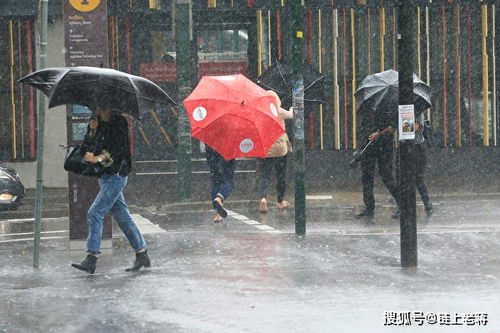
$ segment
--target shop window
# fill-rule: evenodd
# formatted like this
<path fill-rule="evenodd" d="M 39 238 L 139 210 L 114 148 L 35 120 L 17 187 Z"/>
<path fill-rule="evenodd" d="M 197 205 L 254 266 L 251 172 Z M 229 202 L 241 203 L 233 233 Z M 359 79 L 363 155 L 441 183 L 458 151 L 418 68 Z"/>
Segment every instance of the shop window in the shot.
<path fill-rule="evenodd" d="M 34 41 L 34 29 L 33 20 L 20 17 L 9 20 L 3 20 L 0 24 L 0 125 L 0 161 L 20 162 L 36 159 L 36 147 L 36 90 L 16 82 L 22 77 L 35 70 Z"/>

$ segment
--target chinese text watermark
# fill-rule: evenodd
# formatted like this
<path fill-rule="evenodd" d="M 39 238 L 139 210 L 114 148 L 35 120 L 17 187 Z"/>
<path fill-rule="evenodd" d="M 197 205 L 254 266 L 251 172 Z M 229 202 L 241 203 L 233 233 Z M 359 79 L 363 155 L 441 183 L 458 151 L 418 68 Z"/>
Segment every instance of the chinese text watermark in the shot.
<path fill-rule="evenodd" d="M 442 313 L 414 311 L 403 312 L 393 311 L 384 311 L 384 326 L 410 326 L 414 325 L 418 326 L 429 325 L 456 326 L 486 326 L 488 322 L 488 314 L 484 312 L 466 313 Z"/>

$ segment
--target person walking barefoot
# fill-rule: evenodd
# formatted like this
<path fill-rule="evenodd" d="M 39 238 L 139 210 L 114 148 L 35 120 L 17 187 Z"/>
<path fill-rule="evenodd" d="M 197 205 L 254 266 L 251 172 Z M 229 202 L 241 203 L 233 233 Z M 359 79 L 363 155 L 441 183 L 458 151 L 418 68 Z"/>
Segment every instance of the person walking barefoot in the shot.
<path fill-rule="evenodd" d="M 287 158 L 289 152 L 291 152 L 291 145 L 288 136 L 285 132 L 277 139 L 271 147 L 265 159 L 259 159 L 259 180 L 260 202 L 259 211 L 265 213 L 268 211 L 267 200 L 269 185 L 271 181 L 273 168 L 275 172 L 277 181 L 277 209 L 282 210 L 290 206 L 289 202 L 285 201 L 284 198 L 286 187 L 286 180 Z M 277 94 L 273 91 L 268 91 L 268 93 L 276 98 L 276 102 L 278 107 L 278 111 L 281 123 L 285 126 L 284 119 L 293 119 L 293 110 L 291 107 L 289 111 L 281 108 L 281 102 Z"/>

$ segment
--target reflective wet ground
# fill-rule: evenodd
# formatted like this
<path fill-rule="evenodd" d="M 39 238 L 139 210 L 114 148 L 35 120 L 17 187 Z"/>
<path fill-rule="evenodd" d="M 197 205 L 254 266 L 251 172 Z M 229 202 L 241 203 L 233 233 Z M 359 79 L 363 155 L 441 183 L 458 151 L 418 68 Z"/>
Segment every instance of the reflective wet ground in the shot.
<path fill-rule="evenodd" d="M 88 275 L 70 268 L 69 263 L 83 260 L 83 252 L 68 250 L 67 218 L 47 218 L 43 222 L 41 269 L 32 269 L 32 245 L 30 240 L 33 220 L 9 219 L 0 221 L 0 330 L 11 332 L 39 331 L 48 332 L 404 332 L 498 332 L 500 325 L 500 301 L 498 296 L 500 271 L 500 225 L 500 198 L 474 197 L 444 197 L 435 200 L 435 213 L 429 220 L 424 217 L 423 207 L 419 206 L 419 267 L 415 271 L 400 268 L 399 222 L 389 218 L 394 208 L 390 201 L 380 200 L 374 219 L 355 220 L 352 215 L 361 208 L 348 200 L 341 202 L 325 197 L 308 200 L 307 237 L 301 238 L 294 235 L 294 209 L 280 212 L 272 207 L 267 214 L 258 213 L 257 202 L 228 202 L 231 216 L 222 223 L 214 224 L 206 203 L 133 207 L 134 211 L 167 232 L 146 234 L 153 268 L 136 273 L 123 272 L 133 261 L 133 254 L 117 229 L 114 233 L 113 249 L 99 257 L 96 275 Z M 488 314 L 487 326 L 450 326 L 436 325 L 385 326 L 384 311 L 415 311 L 456 314 L 483 312 Z"/>

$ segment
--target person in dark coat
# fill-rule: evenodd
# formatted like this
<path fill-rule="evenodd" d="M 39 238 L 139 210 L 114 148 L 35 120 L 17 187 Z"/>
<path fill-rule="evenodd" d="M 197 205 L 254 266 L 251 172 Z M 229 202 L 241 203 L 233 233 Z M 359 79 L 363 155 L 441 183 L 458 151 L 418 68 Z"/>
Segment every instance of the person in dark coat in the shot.
<path fill-rule="evenodd" d="M 356 218 L 369 217 L 374 217 L 375 202 L 373 189 L 374 185 L 374 180 L 375 168 L 378 164 L 378 170 L 383 182 L 395 200 L 399 208 L 399 192 L 392 175 L 393 139 L 393 134 L 395 130 L 389 119 L 372 110 L 368 106 L 361 110 L 361 127 L 362 141 L 365 145 L 370 141 L 372 141 L 369 147 L 366 149 L 361 158 L 361 168 L 362 176 L 361 178 L 363 190 L 363 199 L 365 207 L 363 211 L 355 216 Z"/>
<path fill-rule="evenodd" d="M 427 187 L 424 180 L 426 167 L 427 163 L 427 156 L 426 140 L 424 136 L 424 113 L 421 113 L 416 119 L 414 146 L 415 154 L 415 184 L 424 205 L 425 211 L 427 216 L 431 216 L 433 212 L 433 208 L 432 203 L 430 199 Z M 399 162 L 397 159 L 397 178 L 399 181 Z M 393 214 L 399 216 L 399 210 Z"/>
<path fill-rule="evenodd" d="M 220 222 L 227 217 L 227 212 L 224 207 L 224 201 L 228 198 L 234 187 L 234 177 L 236 164 L 235 159 L 227 161 L 215 150 L 207 145 L 205 145 L 206 153 L 206 158 L 210 171 L 210 194 L 213 207 L 216 212 L 213 221 L 216 222 Z"/>
<path fill-rule="evenodd" d="M 90 150 L 85 154 L 85 161 L 94 164 L 100 163 L 103 167 L 103 171 L 98 177 L 99 191 L 87 214 L 88 237 L 87 242 L 87 257 L 79 264 L 71 264 L 75 268 L 93 274 L 96 268 L 96 263 L 100 250 L 104 218 L 105 214 L 110 211 L 118 225 L 126 236 L 136 255 L 135 261 L 132 267 L 126 271 L 136 271 L 142 268 L 151 266 L 146 243 L 140 231 L 131 216 L 123 194 L 132 165 L 128 127 L 128 122 L 122 115 L 105 110 L 98 110 L 96 119 L 91 120 L 83 146 Z"/>

